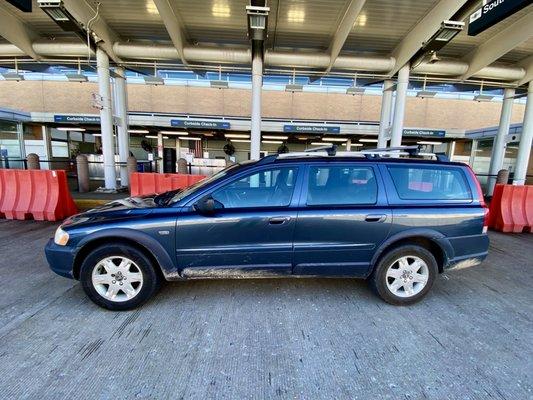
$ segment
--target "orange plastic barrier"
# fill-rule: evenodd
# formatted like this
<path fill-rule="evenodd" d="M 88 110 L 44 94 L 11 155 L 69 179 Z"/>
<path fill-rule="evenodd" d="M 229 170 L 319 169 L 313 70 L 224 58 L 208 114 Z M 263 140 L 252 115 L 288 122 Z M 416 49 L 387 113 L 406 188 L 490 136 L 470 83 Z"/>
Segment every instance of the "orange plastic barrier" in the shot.
<path fill-rule="evenodd" d="M 0 218 L 15 219 L 23 220 L 28 219 L 55 221 L 60 220 L 77 213 L 78 211 L 69 191 L 65 171 L 59 170 L 32 170 L 0 169 Z"/>
<path fill-rule="evenodd" d="M 205 178 L 205 176 L 201 175 L 175 174 L 143 173 L 133 172 L 135 173 L 130 174 L 130 195 L 135 196 L 158 193 L 187 187 Z"/>
<path fill-rule="evenodd" d="M 533 224 L 533 186 L 529 185 L 525 186 L 503 185 L 495 185 L 493 196 L 490 204 L 489 223 L 490 228 L 503 232 L 510 232 L 519 233 L 525 231 L 532 232 Z"/>

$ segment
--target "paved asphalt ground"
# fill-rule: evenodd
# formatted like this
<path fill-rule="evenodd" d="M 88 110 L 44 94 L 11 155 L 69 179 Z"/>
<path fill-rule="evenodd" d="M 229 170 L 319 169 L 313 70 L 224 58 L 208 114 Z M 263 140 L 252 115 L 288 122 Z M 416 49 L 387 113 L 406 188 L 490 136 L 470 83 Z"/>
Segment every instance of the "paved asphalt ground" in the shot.
<path fill-rule="evenodd" d="M 117 313 L 103 310 L 88 301 L 78 283 L 55 275 L 48 269 L 42 249 L 56 227 L 50 223 L 0 220 L 0 398 L 5 399 L 278 399 L 533 399 L 533 235 L 507 235 L 492 233 L 490 256 L 482 266 L 441 275 L 429 296 L 418 305 L 401 308 L 387 305 L 374 296 L 363 281 L 334 279 L 221 281 L 202 281 L 166 284 L 154 299 L 137 311 Z"/>

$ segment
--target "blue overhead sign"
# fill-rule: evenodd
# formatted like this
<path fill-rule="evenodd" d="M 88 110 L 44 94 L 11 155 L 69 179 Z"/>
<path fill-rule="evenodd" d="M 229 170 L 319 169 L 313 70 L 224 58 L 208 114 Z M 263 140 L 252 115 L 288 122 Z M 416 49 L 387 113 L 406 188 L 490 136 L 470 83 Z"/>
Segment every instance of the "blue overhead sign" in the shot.
<path fill-rule="evenodd" d="M 225 130 L 230 129 L 230 122 L 208 121 L 203 120 L 183 119 L 173 119 L 170 121 L 172 127 L 192 128 L 205 129 L 218 129 Z"/>
<path fill-rule="evenodd" d="M 77 115 L 54 115 L 54 122 L 59 123 L 78 123 L 95 124 L 99 124 L 100 122 L 100 118 L 99 116 Z"/>
<path fill-rule="evenodd" d="M 445 137 L 446 130 L 442 130 L 422 129 L 403 129 L 403 136 L 427 137 L 437 137 L 441 138 Z"/>
<path fill-rule="evenodd" d="M 317 134 L 326 133 L 340 133 L 340 126 L 314 125 L 296 125 L 290 124 L 292 125 L 284 125 L 282 130 L 286 133 L 313 133 Z"/>
<path fill-rule="evenodd" d="M 532 3 L 532 0 L 483 0 L 482 7 L 471 14 L 469 18 L 468 35 L 474 36 L 480 33 L 501 21 Z M 524 29 L 528 29 L 528 27 L 524 27 Z"/>

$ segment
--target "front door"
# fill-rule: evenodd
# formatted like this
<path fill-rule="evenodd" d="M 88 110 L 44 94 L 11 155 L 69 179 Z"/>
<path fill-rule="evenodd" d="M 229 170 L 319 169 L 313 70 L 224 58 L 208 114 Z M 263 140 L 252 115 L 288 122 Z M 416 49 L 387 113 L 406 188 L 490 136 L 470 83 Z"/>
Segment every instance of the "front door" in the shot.
<path fill-rule="evenodd" d="M 295 206 L 297 202 L 293 195 L 297 180 L 298 167 L 267 167 L 238 177 L 213 191 L 211 195 L 218 205 L 214 215 L 204 216 L 192 210 L 178 217 L 176 234 L 177 246 L 177 261 L 182 276 L 192 278 L 199 277 L 248 277 L 290 274 L 292 270 L 292 251 L 293 237 L 297 214 Z"/>
<path fill-rule="evenodd" d="M 294 275 L 345 276 L 367 276 L 371 259 L 378 245 L 387 238 L 391 225 L 391 214 L 377 169 L 371 165 L 359 162 L 350 164 L 330 163 L 310 163 L 303 187 L 301 204 L 294 236 Z"/>

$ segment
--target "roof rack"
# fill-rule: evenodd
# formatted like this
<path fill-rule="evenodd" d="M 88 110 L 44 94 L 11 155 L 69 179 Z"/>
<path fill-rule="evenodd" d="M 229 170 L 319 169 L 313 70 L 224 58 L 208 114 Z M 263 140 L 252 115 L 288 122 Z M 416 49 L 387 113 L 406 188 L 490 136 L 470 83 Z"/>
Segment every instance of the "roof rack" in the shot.
<path fill-rule="evenodd" d="M 448 162 L 449 160 L 447 156 L 443 153 L 424 153 L 420 152 L 422 146 L 417 145 L 370 149 L 358 151 L 347 151 L 337 152 L 337 146 L 333 144 L 306 150 L 302 152 L 291 152 L 277 155 L 278 159 L 305 157 L 330 157 L 334 156 L 345 157 L 365 157 L 369 159 L 380 158 L 387 158 L 393 156 L 426 157 L 435 157 L 440 162 Z"/>

